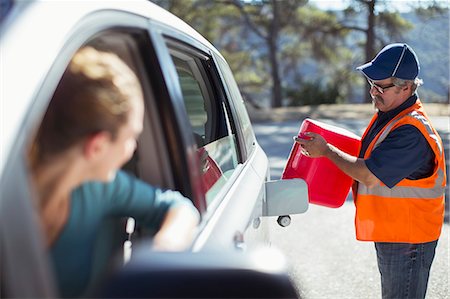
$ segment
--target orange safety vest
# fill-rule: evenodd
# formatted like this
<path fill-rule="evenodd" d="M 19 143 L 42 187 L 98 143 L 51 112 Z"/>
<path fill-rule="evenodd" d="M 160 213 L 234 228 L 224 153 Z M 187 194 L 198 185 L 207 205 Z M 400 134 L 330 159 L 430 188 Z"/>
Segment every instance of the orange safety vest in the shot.
<path fill-rule="evenodd" d="M 379 145 L 391 131 L 398 127 L 406 124 L 413 125 L 418 128 L 428 142 L 435 155 L 435 166 L 433 174 L 429 177 L 415 180 L 404 179 L 391 189 L 382 183 L 372 188 L 368 187 L 361 183 L 354 184 L 354 194 L 356 209 L 355 223 L 357 239 L 363 241 L 410 243 L 421 243 L 433 241 L 439 239 L 444 217 L 444 191 L 446 183 L 445 159 L 443 151 L 443 144 L 441 138 L 431 124 L 424 111 L 419 98 L 415 104 L 405 110 L 388 122 L 370 143 L 364 155 L 364 159 L 369 157 L 373 149 Z M 363 139 L 378 116 L 374 115 L 363 137 Z"/>

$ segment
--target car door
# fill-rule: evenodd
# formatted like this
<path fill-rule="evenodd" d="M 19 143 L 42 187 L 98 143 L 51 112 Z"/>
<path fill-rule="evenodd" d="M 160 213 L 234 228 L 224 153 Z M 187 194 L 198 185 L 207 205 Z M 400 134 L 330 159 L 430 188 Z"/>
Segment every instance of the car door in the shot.
<path fill-rule="evenodd" d="M 264 183 L 267 179 L 268 159 L 256 142 L 245 108 L 236 105 L 232 97 L 238 90 L 230 90 L 229 85 L 223 78 L 221 67 L 228 66 L 219 53 L 215 54 L 215 50 L 199 41 L 195 37 L 164 27 L 152 27 L 152 37 L 157 45 L 157 53 L 169 90 L 175 112 L 180 117 L 177 121 L 183 136 L 188 137 L 193 141 L 192 145 L 196 155 L 196 163 L 187 166 L 191 176 L 196 177 L 196 186 L 192 185 L 191 190 L 198 190 L 196 194 L 192 193 L 193 199 L 202 215 L 202 222 L 193 250 L 242 247 L 245 239 L 262 241 L 264 237 L 264 225 L 251 225 L 255 219 L 260 222 L 264 193 Z M 180 148 L 179 144 L 170 144 L 171 140 L 168 140 L 169 146 Z M 234 80 L 228 72 L 229 80 Z M 220 58 L 222 66 L 217 63 Z M 255 231 L 249 233 L 248 228 Z M 183 114 L 187 122 L 183 121 Z M 176 123 L 175 119 L 170 122 Z"/>
<path fill-rule="evenodd" d="M 146 133 L 151 144 L 144 156 L 152 162 L 150 172 L 147 167 L 147 180 L 150 184 L 171 187 L 178 183 L 189 195 L 191 183 L 182 174 L 186 159 L 184 141 L 172 160 L 169 156 L 165 138 L 172 133 L 164 135 L 159 115 L 166 110 L 157 111 L 150 109 L 157 98 L 171 106 L 164 80 L 150 39 L 148 18 L 117 9 L 91 9 L 90 4 L 77 6 L 72 15 L 68 7 L 42 2 L 37 4 L 32 3 L 23 11 L 13 14 L 18 16 L 17 27 L 13 21 L 10 28 L 2 26 L 2 57 L 8 62 L 2 65 L 2 81 L 6 87 L 2 91 L 2 98 L 7 104 L 1 108 L 9 109 L 9 115 L 1 125 L 8 123 L 11 144 L 2 144 L 2 158 L 0 183 L 2 194 L 0 201 L 1 279 L 1 295 L 8 297 L 55 297 L 54 277 L 41 235 L 36 207 L 39 206 L 34 189 L 29 180 L 30 170 L 27 161 L 28 150 L 48 106 L 53 93 L 73 54 L 82 46 L 89 45 L 99 49 L 116 53 L 136 72 L 144 89 L 146 112 Z M 118 230 L 112 230 L 108 237 L 99 236 L 97 244 L 104 248 L 95 252 L 93 271 L 95 277 L 99 268 L 109 262 L 121 237 L 125 237 L 125 227 L 119 222 Z M 46 32 L 30 50 L 30 40 L 37 32 Z M 136 164 L 126 165 L 140 177 L 139 168 L 135 168 Z M 108 248 L 105 255 L 106 241 L 113 241 L 116 246 Z M 26 22 L 19 21 L 26 18 Z M 181 178 L 178 182 L 175 178 Z"/>
<path fill-rule="evenodd" d="M 7 109 L 1 124 L 7 124 L 7 138 L 2 137 L 0 187 L 2 194 L 0 201 L 0 269 L 1 297 L 57 297 L 51 266 L 39 226 L 36 194 L 30 182 L 30 170 L 27 161 L 28 150 L 60 79 L 74 53 L 81 47 L 87 45 L 116 53 L 135 71 L 144 89 L 145 105 L 144 130 L 138 144 L 136 155 L 125 168 L 151 184 L 178 190 L 191 199 L 203 217 L 193 250 L 242 248 L 248 232 L 257 234 L 262 226 L 249 225 L 263 213 L 264 183 L 267 177 L 267 158 L 257 144 L 246 116 L 236 100 L 237 88 L 230 89 L 231 75 L 223 70 L 226 63 L 216 51 L 204 42 L 199 42 L 199 35 L 192 30 L 177 30 L 165 21 L 157 22 L 147 16 L 155 10 L 171 21 L 175 18 L 146 2 L 139 2 L 139 7 L 128 12 L 124 3 L 89 2 L 58 5 L 47 1 L 16 4 L 11 15 L 19 18 L 10 20 L 11 27 L 1 27 L 2 75 L 2 108 Z M 112 247 L 105 254 L 104 247 L 111 241 L 117 241 L 99 235 L 97 244 L 104 249 L 94 252 L 94 276 L 102 265 L 111 261 Z M 108 237 L 126 238 L 122 222 Z M 184 272 L 169 262 L 161 267 L 174 269 L 170 274 L 183 276 Z M 198 262 L 198 270 L 206 263 L 215 272 L 214 258 Z M 141 5 L 148 15 L 140 14 Z M 217 276 L 214 283 L 221 283 Z M 221 268 L 228 270 L 226 263 Z"/>

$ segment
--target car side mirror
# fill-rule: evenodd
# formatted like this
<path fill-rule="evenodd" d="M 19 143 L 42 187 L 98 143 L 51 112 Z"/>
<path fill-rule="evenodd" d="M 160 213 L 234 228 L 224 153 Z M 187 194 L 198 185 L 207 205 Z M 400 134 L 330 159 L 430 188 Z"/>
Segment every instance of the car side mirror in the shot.
<path fill-rule="evenodd" d="M 151 252 L 149 244 L 144 243 L 136 248 L 130 261 L 117 273 L 111 276 L 100 292 L 100 297 L 109 298 L 299 298 L 296 290 L 286 272 L 286 264 L 284 256 L 278 250 L 271 248 L 262 248 L 252 251 L 240 252 L 234 251 L 198 252 Z"/>

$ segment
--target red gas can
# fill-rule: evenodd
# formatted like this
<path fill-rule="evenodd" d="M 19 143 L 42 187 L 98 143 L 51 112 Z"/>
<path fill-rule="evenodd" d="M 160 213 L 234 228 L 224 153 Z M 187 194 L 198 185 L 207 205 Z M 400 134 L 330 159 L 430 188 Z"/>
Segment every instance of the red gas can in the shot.
<path fill-rule="evenodd" d="M 352 184 L 352 178 L 347 175 L 325 157 L 317 158 L 311 158 L 306 156 L 301 153 L 301 146 L 295 141 L 282 175 L 282 179 L 300 178 L 306 181 L 308 186 L 309 202 L 315 204 L 335 208 L 339 207 L 344 203 Z M 360 137 L 345 129 L 310 119 L 305 119 L 302 123 L 298 134 L 299 138 L 304 132 L 312 132 L 320 134 L 329 143 L 349 154 L 354 156 L 358 155 L 360 148 Z"/>

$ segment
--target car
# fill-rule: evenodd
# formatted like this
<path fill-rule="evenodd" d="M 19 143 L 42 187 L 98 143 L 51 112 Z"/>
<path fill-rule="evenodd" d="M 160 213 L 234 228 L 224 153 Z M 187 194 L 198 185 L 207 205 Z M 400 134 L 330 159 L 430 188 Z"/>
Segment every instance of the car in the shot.
<path fill-rule="evenodd" d="M 256 140 L 244 102 L 227 62 L 215 47 L 186 23 L 167 11 L 147 1 L 2 1 L 0 37 L 1 59 L 1 133 L 0 185 L 1 297 L 41 297 L 58 296 L 37 223 L 26 157 L 27 148 L 42 120 L 54 91 L 71 58 L 79 48 L 87 45 L 116 53 L 135 71 L 144 90 L 145 106 L 144 129 L 139 139 L 135 156 L 123 167 L 151 185 L 178 190 L 192 201 L 202 217 L 190 251 L 180 253 L 157 253 L 146 249 L 146 240 L 152 237 L 130 219 L 121 220 L 113 233 L 118 239 L 121 263 L 132 257 L 125 267 L 120 266 L 104 284 L 95 286 L 98 296 L 117 297 L 267 297 L 284 297 L 296 294 L 281 266 L 282 261 L 268 268 L 263 267 L 276 253 L 261 256 L 256 253 L 268 246 L 268 221 L 274 221 L 273 217 L 280 216 L 279 223 L 287 226 L 288 214 L 304 213 L 308 206 L 306 183 L 301 179 L 270 181 L 268 158 Z M 131 249 L 121 250 L 124 240 L 135 244 Z M 117 257 L 116 253 L 104 258 L 109 265 Z M 141 281 L 155 281 L 151 288 Z M 170 279 L 171 285 L 160 283 L 165 279 Z M 179 287 L 190 284 L 190 290 Z"/>

